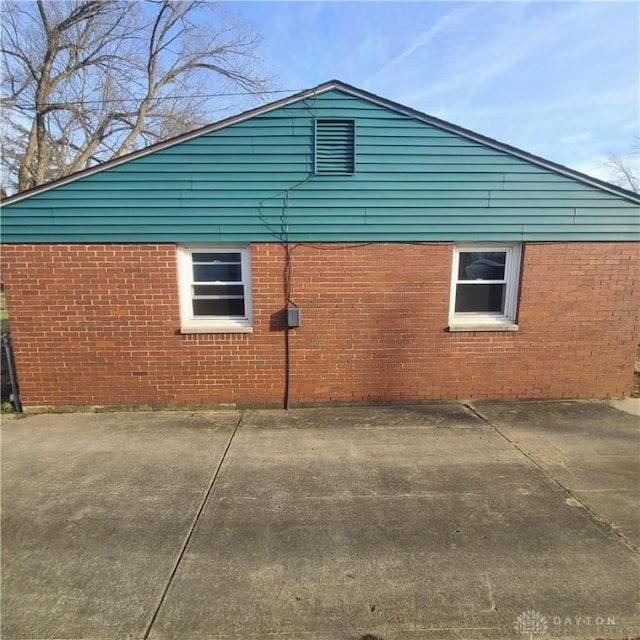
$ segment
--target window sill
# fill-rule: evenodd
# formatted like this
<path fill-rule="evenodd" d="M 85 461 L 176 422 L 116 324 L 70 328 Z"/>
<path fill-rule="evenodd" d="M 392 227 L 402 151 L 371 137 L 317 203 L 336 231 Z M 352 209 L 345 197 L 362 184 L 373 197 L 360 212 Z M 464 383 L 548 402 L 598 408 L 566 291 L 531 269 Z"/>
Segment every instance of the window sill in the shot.
<path fill-rule="evenodd" d="M 451 323 L 448 328 L 450 332 L 509 332 L 519 331 L 519 327 L 517 324 L 507 323 Z"/>
<path fill-rule="evenodd" d="M 180 334 L 217 334 L 240 333 L 253 333 L 253 327 L 248 326 L 230 325 L 200 325 L 196 326 L 192 325 L 183 325 L 180 329 Z"/>

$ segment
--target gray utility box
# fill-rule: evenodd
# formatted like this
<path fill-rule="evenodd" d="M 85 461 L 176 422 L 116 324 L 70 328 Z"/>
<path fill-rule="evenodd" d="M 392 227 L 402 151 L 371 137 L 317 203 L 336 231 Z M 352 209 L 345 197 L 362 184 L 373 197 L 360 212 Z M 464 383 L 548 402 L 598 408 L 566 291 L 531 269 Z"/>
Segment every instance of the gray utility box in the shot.
<path fill-rule="evenodd" d="M 301 309 L 294 307 L 288 307 L 286 310 L 287 328 L 295 328 L 301 326 Z"/>

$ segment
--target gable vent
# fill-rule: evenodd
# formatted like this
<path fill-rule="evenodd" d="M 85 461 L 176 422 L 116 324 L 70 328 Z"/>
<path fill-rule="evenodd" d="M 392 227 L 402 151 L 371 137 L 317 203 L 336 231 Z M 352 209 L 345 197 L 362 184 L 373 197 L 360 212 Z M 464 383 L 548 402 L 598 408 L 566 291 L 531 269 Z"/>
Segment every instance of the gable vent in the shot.
<path fill-rule="evenodd" d="M 355 169 L 355 120 L 317 119 L 316 123 L 315 150 L 315 173 L 320 174 L 353 174 Z"/>

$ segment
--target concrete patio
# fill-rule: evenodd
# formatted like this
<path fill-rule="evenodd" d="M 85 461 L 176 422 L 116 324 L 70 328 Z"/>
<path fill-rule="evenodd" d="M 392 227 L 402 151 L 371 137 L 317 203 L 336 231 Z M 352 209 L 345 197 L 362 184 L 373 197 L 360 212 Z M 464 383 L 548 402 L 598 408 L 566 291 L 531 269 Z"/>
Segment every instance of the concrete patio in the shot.
<path fill-rule="evenodd" d="M 489 402 L 377 408 L 330 408 L 278 411 L 73 413 L 30 415 L 2 426 L 2 639 L 149 639 L 280 638 L 324 640 L 450 638 L 636 638 L 639 634 L 639 417 L 600 402 Z"/>

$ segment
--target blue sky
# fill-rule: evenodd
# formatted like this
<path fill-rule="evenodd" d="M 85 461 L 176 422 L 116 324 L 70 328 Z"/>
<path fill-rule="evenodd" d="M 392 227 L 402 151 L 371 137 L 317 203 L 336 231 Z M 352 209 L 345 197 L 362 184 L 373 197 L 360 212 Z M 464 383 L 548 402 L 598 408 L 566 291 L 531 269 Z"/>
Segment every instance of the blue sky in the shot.
<path fill-rule="evenodd" d="M 262 53 L 277 89 L 303 90 L 334 78 L 557 162 L 606 179 L 601 163 L 608 152 L 627 153 L 640 130 L 640 3 L 634 1 L 580 2 L 507 1 L 503 2 L 333 2 L 271 2 L 236 1 L 226 4 L 232 12 L 257 27 L 263 35 Z"/>

